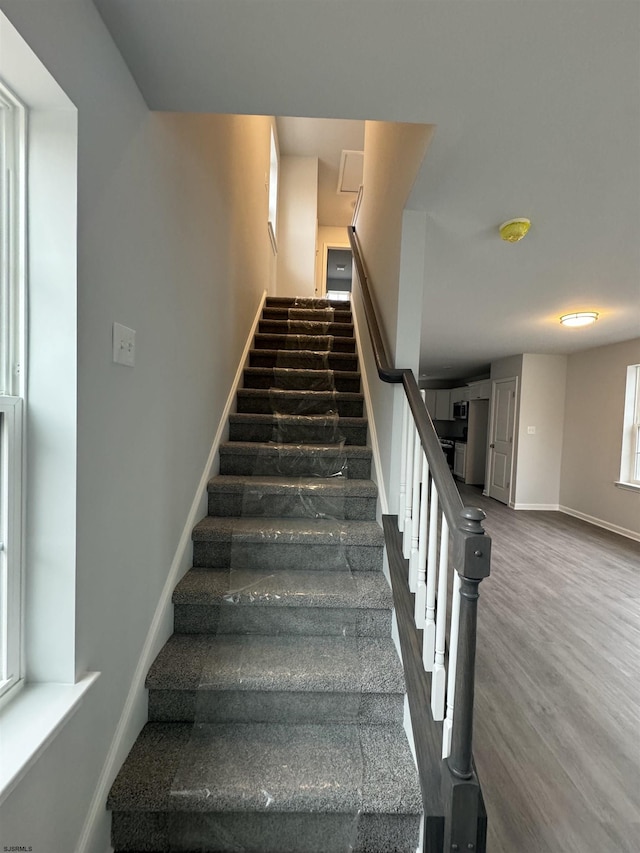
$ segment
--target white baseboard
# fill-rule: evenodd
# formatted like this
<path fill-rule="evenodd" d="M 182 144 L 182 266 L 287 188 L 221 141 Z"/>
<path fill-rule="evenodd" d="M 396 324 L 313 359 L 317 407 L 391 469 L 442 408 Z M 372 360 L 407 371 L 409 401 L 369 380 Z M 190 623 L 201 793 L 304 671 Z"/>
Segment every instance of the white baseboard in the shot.
<path fill-rule="evenodd" d="M 640 533 L 606 521 L 567 507 L 560 505 L 558 510 L 566 514 L 615 533 L 636 541 L 640 541 Z"/>
<path fill-rule="evenodd" d="M 353 299 L 351 305 L 360 368 L 362 389 L 364 395 L 375 474 L 375 479 L 378 490 L 380 510 L 384 516 L 389 513 L 388 503 L 384 481 L 382 475 L 382 468 L 380 452 L 371 399 L 370 388 L 365 368 L 358 321 Z"/>
<path fill-rule="evenodd" d="M 192 529 L 205 512 L 207 483 L 213 474 L 219 448 L 227 429 L 227 422 L 233 407 L 267 295 L 265 290 L 255 317 L 212 444 L 211 449 L 181 535 L 139 659 L 124 707 L 104 764 L 75 853 L 89 853 L 93 836 L 99 820 L 103 819 L 108 792 L 124 758 L 138 733 L 137 726 L 132 723 L 140 713 L 140 708 L 145 699 L 144 686 L 148 670 L 170 633 L 164 627 L 171 612 L 173 590 L 191 564 Z"/>
<path fill-rule="evenodd" d="M 558 511 L 560 508 L 558 504 L 538 504 L 518 503 L 514 503 L 509 506 L 515 510 L 544 511 Z"/>

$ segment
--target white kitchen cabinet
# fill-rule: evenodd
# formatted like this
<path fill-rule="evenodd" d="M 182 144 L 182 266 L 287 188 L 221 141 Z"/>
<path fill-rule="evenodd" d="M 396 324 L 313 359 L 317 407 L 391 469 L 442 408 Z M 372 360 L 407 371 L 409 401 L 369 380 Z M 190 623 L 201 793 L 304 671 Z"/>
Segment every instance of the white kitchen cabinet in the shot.
<path fill-rule="evenodd" d="M 470 383 L 467 388 L 468 392 L 467 400 L 490 399 L 491 395 L 491 380 L 487 379 L 478 382 Z"/>
<path fill-rule="evenodd" d="M 425 389 L 425 401 L 426 407 L 432 419 L 436 419 L 436 411 L 437 391 L 434 389 Z"/>
<path fill-rule="evenodd" d="M 465 480 L 466 466 L 466 444 L 461 442 L 456 442 L 454 446 L 454 466 L 453 470 L 454 476 L 464 481 Z"/>
<path fill-rule="evenodd" d="M 453 420 L 451 393 L 451 389 L 444 390 L 438 389 L 436 392 L 435 420 Z"/>
<path fill-rule="evenodd" d="M 460 386 L 462 387 L 457 387 L 451 390 L 451 400 L 452 404 L 457 402 L 466 401 L 469 399 L 468 394 L 468 386 Z"/>

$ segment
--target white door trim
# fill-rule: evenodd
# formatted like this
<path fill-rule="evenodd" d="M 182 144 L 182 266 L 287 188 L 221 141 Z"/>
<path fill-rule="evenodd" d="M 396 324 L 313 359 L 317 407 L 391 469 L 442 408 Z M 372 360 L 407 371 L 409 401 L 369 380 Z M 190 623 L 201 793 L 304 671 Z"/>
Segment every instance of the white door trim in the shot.
<path fill-rule="evenodd" d="M 320 298 L 324 298 L 326 294 L 326 287 L 328 256 L 328 251 L 332 249 L 347 249 L 351 252 L 351 247 L 347 239 L 342 243 L 333 240 L 331 241 L 323 241 L 322 248 L 322 259 L 321 278 L 318 289 L 318 295 Z"/>
<path fill-rule="evenodd" d="M 492 381 L 491 396 L 491 405 L 488 437 L 489 441 L 484 494 L 491 497 L 491 484 L 493 480 L 494 450 L 492 445 L 496 439 L 494 435 L 498 397 L 496 387 L 498 384 L 514 382 L 514 392 L 510 406 L 509 419 L 512 423 L 513 433 L 511 441 L 511 449 L 509 467 L 509 480 L 507 505 L 512 506 L 514 491 L 514 479 L 516 451 L 517 423 L 519 384 L 517 375 Z"/>

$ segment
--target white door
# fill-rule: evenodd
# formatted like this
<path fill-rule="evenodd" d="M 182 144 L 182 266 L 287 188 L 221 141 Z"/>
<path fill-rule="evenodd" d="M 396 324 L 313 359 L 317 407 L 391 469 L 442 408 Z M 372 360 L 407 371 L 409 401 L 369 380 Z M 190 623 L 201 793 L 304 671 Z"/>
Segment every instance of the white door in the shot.
<path fill-rule="evenodd" d="M 508 505 L 510 497 L 516 400 L 517 378 L 495 381 L 493 386 L 491 428 L 489 451 L 488 475 L 488 485 L 487 494 L 491 497 Z"/>

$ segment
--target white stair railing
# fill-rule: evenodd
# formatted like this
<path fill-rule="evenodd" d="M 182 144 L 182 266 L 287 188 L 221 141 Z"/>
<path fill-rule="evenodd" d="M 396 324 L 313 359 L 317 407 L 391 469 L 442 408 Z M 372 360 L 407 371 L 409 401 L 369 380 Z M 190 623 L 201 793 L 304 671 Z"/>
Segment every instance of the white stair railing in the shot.
<path fill-rule="evenodd" d="M 400 384 L 403 389 L 401 456 L 399 470 L 397 527 L 401 534 L 402 555 L 409 565 L 407 580 L 409 591 L 414 594 L 414 625 L 423 632 L 422 662 L 426 672 L 431 674 L 431 715 L 433 720 L 443 722 L 442 763 L 442 788 L 445 807 L 444 850 L 476 849 L 479 787 L 472 762 L 472 740 L 478 588 L 481 580 L 489 575 L 491 543 L 482 526 L 484 515 L 481 509 L 464 506 L 441 448 L 413 371 L 394 367 L 389 360 L 377 317 L 359 244 L 352 225 L 349 235 L 378 376 L 383 382 Z M 449 634 L 447 643 L 447 622 L 449 617 Z"/>

